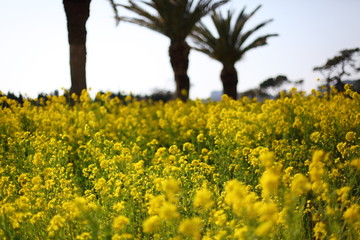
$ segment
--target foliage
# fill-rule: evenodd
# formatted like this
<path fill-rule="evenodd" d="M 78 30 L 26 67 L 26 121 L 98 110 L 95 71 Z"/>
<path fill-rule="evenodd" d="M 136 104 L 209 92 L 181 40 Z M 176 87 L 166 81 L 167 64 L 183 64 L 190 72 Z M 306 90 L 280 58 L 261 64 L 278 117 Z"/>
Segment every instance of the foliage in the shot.
<path fill-rule="evenodd" d="M 72 95 L 74 105 L 69 105 L 65 96 L 49 96 L 39 107 L 26 100 L 21 104 L 5 97 L 1 99 L 0 118 L 0 239 L 17 239 L 359 239 L 360 225 L 360 150 L 360 95 L 348 89 L 343 93 L 328 95 L 314 91 L 309 97 L 295 90 L 277 100 L 267 100 L 263 103 L 245 98 L 235 101 L 224 96 L 221 102 L 182 101 L 156 102 L 139 101 L 128 96 L 123 103 L 118 97 L 111 98 L 111 93 L 99 94 L 93 102 L 86 91 L 79 97 Z"/>
<path fill-rule="evenodd" d="M 287 77 L 283 75 L 280 75 L 274 78 L 270 78 L 264 81 L 260 84 L 260 88 L 264 89 L 273 88 L 279 87 L 285 83 L 289 82 L 288 78 Z"/>
<path fill-rule="evenodd" d="M 280 87 L 282 87 L 286 84 L 290 84 L 294 87 L 303 84 L 303 80 L 292 81 L 287 78 L 287 76 L 281 75 L 277 75 L 279 76 L 269 78 L 265 80 L 261 83 L 260 84 L 258 88 L 251 89 L 244 92 L 240 93 L 240 96 L 244 97 L 245 96 L 252 98 L 256 97 L 259 100 L 266 99 L 264 98 L 271 99 L 279 98 L 282 91 L 287 92 L 285 90 Z"/>
<path fill-rule="evenodd" d="M 150 94 L 128 94 L 121 92 L 113 93 L 107 92 L 106 94 L 109 95 L 109 99 L 118 98 L 123 103 L 127 102 L 124 100 L 130 97 L 140 101 L 141 100 L 146 100 L 155 102 L 160 101 L 166 102 L 171 100 L 173 98 L 173 94 L 171 91 L 158 89 L 154 89 Z M 0 92 L 0 97 L 5 97 L 9 99 L 17 101 L 21 105 L 26 101 L 33 105 L 43 105 L 54 96 L 59 96 L 59 91 L 55 90 L 54 92 L 49 94 L 43 93 L 38 94 L 37 98 L 33 99 L 25 97 L 21 94 L 17 96 L 16 94 L 9 92 L 6 95 Z M 68 91 L 65 91 L 64 97 L 65 97 L 68 103 L 71 103 L 71 97 Z M 9 107 L 9 103 L 3 102 L 1 106 L 4 107 Z M 101 91 L 97 95 L 100 96 L 106 93 Z M 98 98 L 95 98 L 95 102 L 99 100 Z"/>
<path fill-rule="evenodd" d="M 259 6 L 249 14 L 245 14 L 245 7 L 235 19 L 232 12 L 228 11 L 226 16 L 224 16 L 219 12 L 214 11 L 211 17 L 216 30 L 216 35 L 213 34 L 208 27 L 207 27 L 200 21 L 192 35 L 196 45 L 195 49 L 206 54 L 211 57 L 219 61 L 224 65 L 234 65 L 237 61 L 241 60 L 246 52 L 257 47 L 263 46 L 267 44 L 267 40 L 269 37 L 278 36 L 278 34 L 269 34 L 258 37 L 250 42 L 249 41 L 253 34 L 265 26 L 273 20 L 271 19 L 263 22 L 257 25 L 252 29 L 245 31 L 244 26 L 253 15 L 259 10 L 261 6 Z"/>
<path fill-rule="evenodd" d="M 120 6 L 135 13 L 136 17 L 121 17 L 120 20 L 121 20 L 143 26 L 167 36 L 170 40 L 169 53 L 170 61 L 174 74 L 176 89 L 174 95 L 175 98 L 179 98 L 185 101 L 189 98 L 190 84 L 190 80 L 187 73 L 189 62 L 189 58 L 190 48 L 186 41 L 186 39 L 193 30 L 197 22 L 211 11 L 228 2 L 228 0 L 200 0 L 196 1 L 192 0 L 159 0 L 139 1 L 137 4 L 135 1 L 129 0 L 127 5 L 119 4 L 115 4 L 115 6 Z"/>
<path fill-rule="evenodd" d="M 210 57 L 219 61 L 223 66 L 223 68 L 220 75 L 223 86 L 223 93 L 234 99 L 237 99 L 238 92 L 237 94 L 238 75 L 235 67 L 235 63 L 241 60 L 246 53 L 250 50 L 267 44 L 267 39 L 271 37 L 278 36 L 278 34 L 269 34 L 258 37 L 253 40 L 251 40 L 255 32 L 262 28 L 272 21 L 272 20 L 265 21 L 257 25 L 252 29 L 245 31 L 244 26 L 248 21 L 258 10 L 262 6 L 259 6 L 249 14 L 245 14 L 245 8 L 241 11 L 237 17 L 233 19 L 233 14 L 230 10 L 225 17 L 219 12 L 214 11 L 211 17 L 216 30 L 216 36 L 210 30 L 210 29 L 200 22 L 197 25 L 192 35 L 196 45 L 195 49 L 206 54 Z"/>
<path fill-rule="evenodd" d="M 163 34 L 171 39 L 171 41 L 183 41 L 192 31 L 196 23 L 203 17 L 209 13 L 209 12 L 226 3 L 229 0 L 201 0 L 197 1 L 191 0 L 158 0 L 140 1 L 141 4 L 136 3 L 135 1 L 129 0 L 128 5 L 120 4 L 116 4 L 116 6 L 120 6 L 137 14 L 139 17 L 120 17 L 119 20 L 134 23 L 148 28 Z"/>
<path fill-rule="evenodd" d="M 354 48 L 352 49 L 345 49 L 341 51 L 339 55 L 327 60 L 327 61 L 324 65 L 316 67 L 312 70 L 321 72 L 325 77 L 327 90 L 330 91 L 330 86 L 335 83 L 336 88 L 340 91 L 344 91 L 344 77 L 348 77 L 351 76 L 352 71 L 359 72 L 360 70 L 360 62 L 357 63 L 356 58 L 356 53 L 359 57 L 360 49 L 358 48 Z"/>

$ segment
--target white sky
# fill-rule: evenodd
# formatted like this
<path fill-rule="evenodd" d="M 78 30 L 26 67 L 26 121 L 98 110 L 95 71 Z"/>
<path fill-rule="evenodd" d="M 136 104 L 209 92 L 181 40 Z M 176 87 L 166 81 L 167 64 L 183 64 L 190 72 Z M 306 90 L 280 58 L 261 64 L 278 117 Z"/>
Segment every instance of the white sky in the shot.
<path fill-rule="evenodd" d="M 270 38 L 268 45 L 249 51 L 243 60 L 236 65 L 239 75 L 238 91 L 244 91 L 258 86 L 262 81 L 280 74 L 286 75 L 290 80 L 306 80 L 302 90 L 310 90 L 320 84 L 315 80 L 323 75 L 312 71 L 313 67 L 323 65 L 327 59 L 333 57 L 342 49 L 360 47 L 360 0 L 234 0 L 229 4 L 223 6 L 223 10 L 232 9 L 240 11 L 245 4 L 249 13 L 259 4 L 264 5 L 248 23 L 248 28 L 273 17 L 274 21 L 257 34 L 279 33 L 279 37 Z M 70 88 L 69 60 L 66 21 L 62 0 L 0 0 L 0 91 L 26 94 L 31 97 L 36 97 L 39 92 L 49 93 L 62 88 Z M 93 93 L 101 90 L 106 91 L 141 94 L 150 93 L 155 89 L 174 90 L 175 85 L 168 55 L 169 39 L 148 29 L 122 22 L 117 28 L 113 19 L 113 13 L 108 0 L 92 0 L 90 16 L 87 25 L 87 83 Z M 212 90 L 222 90 L 220 78 L 221 64 L 198 52 L 191 51 L 189 70 L 191 85 L 190 94 L 191 98 L 208 98 Z M 127 15 L 125 10 L 119 9 L 120 14 Z"/>

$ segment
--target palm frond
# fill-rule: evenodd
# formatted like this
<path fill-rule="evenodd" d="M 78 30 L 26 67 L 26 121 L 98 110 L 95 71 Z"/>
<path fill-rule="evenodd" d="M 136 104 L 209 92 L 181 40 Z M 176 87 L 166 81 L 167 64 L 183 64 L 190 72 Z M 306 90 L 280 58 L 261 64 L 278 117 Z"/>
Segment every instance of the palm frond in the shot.
<path fill-rule="evenodd" d="M 243 48 L 242 52 L 245 53 L 249 50 L 252 49 L 256 48 L 257 47 L 263 46 L 267 44 L 267 39 L 270 37 L 278 36 L 278 34 L 269 34 L 267 35 L 266 35 L 259 37 L 254 40 L 249 44 L 245 47 Z"/>
<path fill-rule="evenodd" d="M 150 13 L 150 11 L 149 11 L 133 1 L 129 0 L 129 5 L 117 4 L 116 5 L 124 8 L 137 14 L 140 17 L 119 17 L 119 20 L 127 22 L 134 23 L 141 26 L 146 27 L 153 30 L 164 34 L 164 25 L 160 18 L 157 16 Z M 153 8 L 155 7 L 151 5 L 144 1 L 140 1 L 148 6 Z"/>
<path fill-rule="evenodd" d="M 243 30 L 245 24 L 261 7 L 261 5 L 259 5 L 254 11 L 247 15 L 245 13 L 246 7 L 243 8 L 235 22 L 232 33 L 232 44 L 235 45 L 239 38 Z"/>
<path fill-rule="evenodd" d="M 213 35 L 209 29 L 205 27 L 205 25 L 201 22 L 199 22 L 199 23 L 195 28 L 191 35 L 192 38 L 195 42 L 198 47 L 192 47 L 196 50 L 204 53 L 208 55 L 213 58 L 215 58 L 212 49 L 215 49 L 217 44 L 217 38 Z"/>
<path fill-rule="evenodd" d="M 147 21 L 141 18 L 132 18 L 122 17 L 121 20 L 122 21 L 135 24 L 140 26 L 145 27 L 154 31 L 161 33 L 163 33 L 161 28 L 159 28 L 159 25 L 152 22 Z"/>
<path fill-rule="evenodd" d="M 273 19 L 271 19 L 266 21 L 265 21 L 259 24 L 253 28 L 244 33 L 237 39 L 236 44 L 237 47 L 241 47 L 249 37 L 253 35 L 253 33 L 257 31 L 265 26 L 269 23 L 273 21 Z"/>
<path fill-rule="evenodd" d="M 198 23 L 191 36 L 196 46 L 193 48 L 210 56 L 211 57 L 216 59 L 224 64 L 235 64 L 235 62 L 241 59 L 245 52 L 251 49 L 261 46 L 266 45 L 266 41 L 268 37 L 279 36 L 276 34 L 269 34 L 257 38 L 248 45 L 244 46 L 245 41 L 258 30 L 273 20 L 266 21 L 259 24 L 249 31 L 244 32 L 244 26 L 249 19 L 260 9 L 261 5 L 260 5 L 249 14 L 245 14 L 245 9 L 244 7 L 236 18 L 235 23 L 233 20 L 233 13 L 229 10 L 224 16 L 219 12 L 213 11 L 211 18 L 216 30 L 217 36 L 215 36 L 202 22 Z"/>
<path fill-rule="evenodd" d="M 174 40 L 184 40 L 192 31 L 198 21 L 203 17 L 220 6 L 228 2 L 230 0 L 200 0 L 196 1 L 192 0 L 144 0 L 137 4 L 133 0 L 129 0 L 128 5 L 118 4 L 117 5 L 135 13 L 139 16 L 132 20 L 130 17 L 121 17 L 120 20 L 123 20 L 141 25 L 142 26 L 148 27 L 165 35 Z M 147 20 L 148 24 L 143 23 Z M 142 19 L 142 21 L 138 20 Z"/>

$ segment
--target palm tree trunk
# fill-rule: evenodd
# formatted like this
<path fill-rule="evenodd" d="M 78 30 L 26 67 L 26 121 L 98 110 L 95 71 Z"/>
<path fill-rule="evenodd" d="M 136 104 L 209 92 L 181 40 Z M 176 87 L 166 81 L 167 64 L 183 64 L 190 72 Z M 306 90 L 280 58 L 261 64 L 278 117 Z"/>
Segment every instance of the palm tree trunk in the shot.
<path fill-rule="evenodd" d="M 70 47 L 70 64 L 71 82 L 71 86 L 70 93 L 74 93 L 80 95 L 82 90 L 87 88 L 86 83 L 86 34 L 87 36 L 86 27 L 86 23 L 89 16 L 89 12 L 90 4 L 91 0 L 63 0 L 63 3 L 66 15 L 67 21 L 68 35 L 68 39 Z"/>
<path fill-rule="evenodd" d="M 185 101 L 189 98 L 190 82 L 187 72 L 189 61 L 188 57 L 189 57 L 190 48 L 186 41 L 171 41 L 169 49 L 169 53 L 171 65 L 173 69 L 176 85 L 176 90 L 174 96 L 175 98 L 179 98 L 184 101 Z"/>
<path fill-rule="evenodd" d="M 223 66 L 223 68 L 221 72 L 221 78 L 223 86 L 223 93 L 236 100 L 237 98 L 237 89 L 238 79 L 237 72 L 233 64 L 229 66 Z"/>

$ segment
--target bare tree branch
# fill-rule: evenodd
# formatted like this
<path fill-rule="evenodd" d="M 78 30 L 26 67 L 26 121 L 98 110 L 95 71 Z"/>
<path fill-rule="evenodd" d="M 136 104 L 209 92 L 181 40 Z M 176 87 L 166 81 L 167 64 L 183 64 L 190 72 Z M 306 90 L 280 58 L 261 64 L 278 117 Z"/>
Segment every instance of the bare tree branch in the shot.
<path fill-rule="evenodd" d="M 110 3 L 115 15 L 115 18 L 114 16 L 116 23 L 116 25 L 118 25 L 120 21 L 120 17 L 118 13 L 117 6 L 117 4 L 113 1 L 115 0 L 108 0 Z"/>

